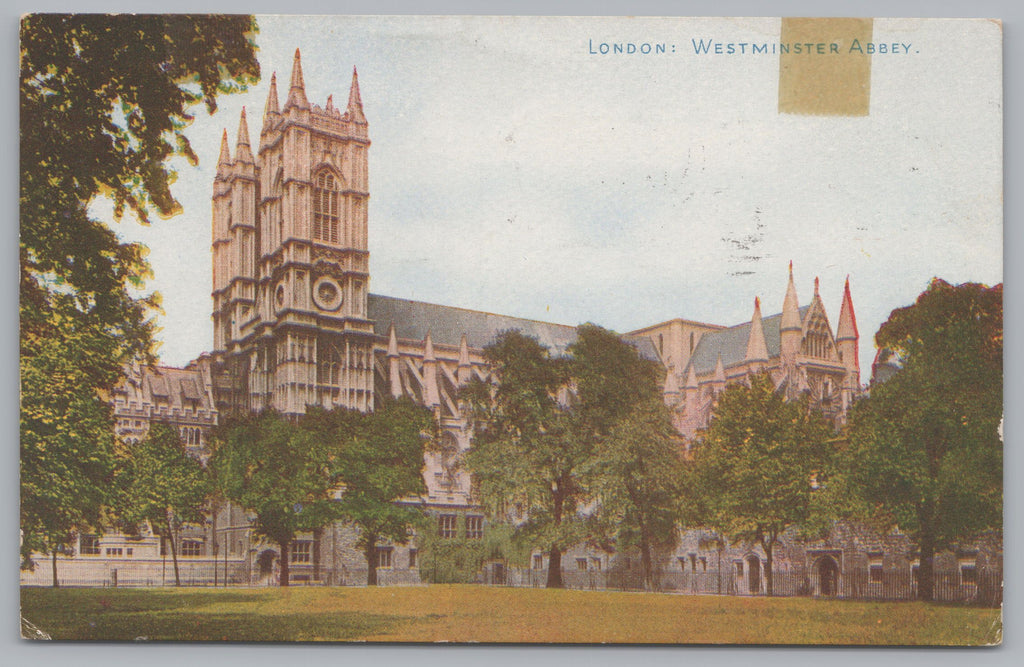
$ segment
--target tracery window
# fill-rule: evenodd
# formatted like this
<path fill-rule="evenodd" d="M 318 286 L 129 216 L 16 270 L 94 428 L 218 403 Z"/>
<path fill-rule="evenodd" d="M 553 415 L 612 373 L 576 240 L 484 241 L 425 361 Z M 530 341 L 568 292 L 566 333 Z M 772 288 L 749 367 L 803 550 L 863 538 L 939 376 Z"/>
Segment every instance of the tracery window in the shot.
<path fill-rule="evenodd" d="M 313 239 L 338 244 L 339 222 L 339 194 L 337 190 L 337 182 L 333 174 L 327 171 L 321 171 L 316 178 L 313 194 L 313 207 L 314 211 L 313 228 Z"/>

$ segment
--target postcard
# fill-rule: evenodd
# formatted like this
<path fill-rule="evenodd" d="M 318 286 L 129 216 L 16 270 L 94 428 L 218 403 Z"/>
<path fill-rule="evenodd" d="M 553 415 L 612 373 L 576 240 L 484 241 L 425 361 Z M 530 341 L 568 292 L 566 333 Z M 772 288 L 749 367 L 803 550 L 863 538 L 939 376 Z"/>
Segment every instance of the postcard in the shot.
<path fill-rule="evenodd" d="M 22 18 L 20 40 L 21 633 L 25 639 L 77 640 L 979 646 L 1002 642 L 1002 485 L 1002 27 L 998 20 L 783 18 L 665 18 L 30 14 Z"/>

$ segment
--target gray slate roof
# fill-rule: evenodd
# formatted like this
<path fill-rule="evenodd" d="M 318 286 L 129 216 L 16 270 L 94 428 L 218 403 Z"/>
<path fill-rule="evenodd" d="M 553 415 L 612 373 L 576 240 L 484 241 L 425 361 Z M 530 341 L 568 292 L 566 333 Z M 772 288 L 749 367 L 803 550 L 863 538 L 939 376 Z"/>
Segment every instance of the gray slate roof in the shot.
<path fill-rule="evenodd" d="M 564 355 L 577 336 L 576 327 L 422 302 L 373 294 L 368 296 L 368 316 L 373 322 L 375 334 L 388 337 L 390 325 L 394 324 L 397 337 L 406 340 L 424 340 L 429 330 L 434 344 L 459 346 L 462 335 L 466 335 L 468 347 L 481 349 L 488 345 L 502 332 L 516 330 L 527 336 L 534 338 L 554 355 Z M 652 343 L 645 338 L 625 338 L 638 349 L 642 357 L 657 360 L 658 356 Z"/>
<path fill-rule="evenodd" d="M 691 357 L 690 363 L 698 376 L 713 373 L 720 353 L 725 369 L 745 361 L 751 323 L 748 322 L 725 329 L 704 334 L 700 339 Z M 779 357 L 781 346 L 780 325 L 782 317 L 781 313 L 761 319 L 769 358 Z M 799 307 L 800 318 L 802 322 L 810 306 Z"/>

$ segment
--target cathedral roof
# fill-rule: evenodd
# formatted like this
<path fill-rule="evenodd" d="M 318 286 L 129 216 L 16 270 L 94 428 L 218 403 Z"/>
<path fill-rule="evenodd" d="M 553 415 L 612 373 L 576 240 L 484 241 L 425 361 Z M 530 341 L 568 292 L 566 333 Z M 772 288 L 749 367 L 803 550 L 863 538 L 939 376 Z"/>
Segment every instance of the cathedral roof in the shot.
<path fill-rule="evenodd" d="M 721 330 L 705 333 L 700 339 L 695 348 L 690 361 L 698 376 L 714 372 L 719 355 L 725 368 L 744 363 L 746 358 L 751 326 L 751 321 L 745 323 Z M 781 348 L 780 328 L 782 317 L 780 313 L 762 319 L 763 331 L 769 359 L 779 356 Z M 803 320 L 810 306 L 799 307 L 799 317 Z"/>
<path fill-rule="evenodd" d="M 463 334 L 469 347 L 481 349 L 493 341 L 502 331 L 517 330 L 527 336 L 534 338 L 554 355 L 564 355 L 577 337 L 576 327 L 422 302 L 380 295 L 370 294 L 367 302 L 368 316 L 374 323 L 375 334 L 386 337 L 392 324 L 399 339 L 422 341 L 429 333 L 434 344 L 459 348 Z M 646 337 L 627 337 L 623 338 L 634 345 L 643 358 L 658 360 L 653 344 Z"/>

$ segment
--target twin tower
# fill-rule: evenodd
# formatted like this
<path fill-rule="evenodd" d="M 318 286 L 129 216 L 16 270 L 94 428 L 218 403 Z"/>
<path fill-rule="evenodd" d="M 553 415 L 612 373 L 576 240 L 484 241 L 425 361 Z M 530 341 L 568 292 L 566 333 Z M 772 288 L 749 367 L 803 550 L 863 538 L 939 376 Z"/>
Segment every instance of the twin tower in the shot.
<path fill-rule="evenodd" d="M 224 132 L 213 190 L 212 227 L 214 355 L 221 369 L 217 392 L 228 411 L 247 412 L 271 408 L 290 414 L 303 413 L 307 404 L 373 410 L 374 385 L 373 327 L 367 316 L 369 257 L 367 241 L 367 151 L 370 143 L 355 70 L 345 111 L 335 107 L 330 96 L 322 109 L 306 98 L 300 55 L 296 49 L 286 100 L 280 107 L 276 79 L 273 75 L 254 157 L 245 111 L 242 111 L 233 158 Z"/>

